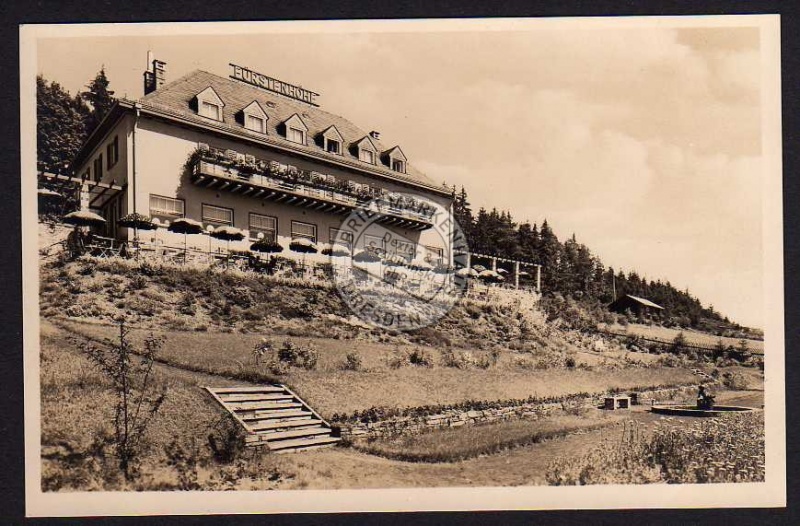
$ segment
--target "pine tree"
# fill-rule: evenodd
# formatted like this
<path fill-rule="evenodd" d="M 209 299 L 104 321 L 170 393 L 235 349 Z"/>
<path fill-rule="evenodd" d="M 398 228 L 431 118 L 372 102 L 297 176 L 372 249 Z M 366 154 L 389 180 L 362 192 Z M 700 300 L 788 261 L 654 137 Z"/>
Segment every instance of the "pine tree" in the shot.
<path fill-rule="evenodd" d="M 91 112 L 87 118 L 86 123 L 86 128 L 89 135 L 97 127 L 113 105 L 115 101 L 114 96 L 114 91 L 107 90 L 110 83 L 105 74 L 104 67 L 101 67 L 101 69 L 92 81 L 87 85 L 88 91 L 82 93 L 81 96 L 91 107 Z"/>

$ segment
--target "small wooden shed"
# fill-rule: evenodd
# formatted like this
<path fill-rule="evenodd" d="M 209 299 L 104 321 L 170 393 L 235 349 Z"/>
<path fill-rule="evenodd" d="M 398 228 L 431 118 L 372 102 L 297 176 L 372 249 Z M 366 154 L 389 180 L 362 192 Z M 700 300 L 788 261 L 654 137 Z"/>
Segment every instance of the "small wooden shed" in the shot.
<path fill-rule="evenodd" d="M 656 304 L 649 300 L 628 294 L 617 299 L 608 306 L 611 311 L 623 314 L 629 311 L 638 317 L 642 318 L 659 317 L 664 310 L 662 306 Z"/>

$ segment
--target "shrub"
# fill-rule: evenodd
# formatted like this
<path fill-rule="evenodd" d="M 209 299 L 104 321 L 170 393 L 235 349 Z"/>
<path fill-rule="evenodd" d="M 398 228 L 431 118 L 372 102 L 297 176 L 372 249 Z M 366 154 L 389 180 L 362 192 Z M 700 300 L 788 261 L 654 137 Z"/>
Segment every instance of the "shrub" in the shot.
<path fill-rule="evenodd" d="M 360 371 L 363 369 L 363 365 L 361 357 L 357 352 L 351 351 L 346 354 L 345 362 L 343 366 L 343 370 Z"/>
<path fill-rule="evenodd" d="M 419 348 L 415 348 L 408 356 L 408 360 L 410 364 L 418 366 L 431 367 L 433 366 L 433 361 L 429 353 L 423 349 Z"/>
<path fill-rule="evenodd" d="M 312 370 L 316 368 L 318 358 L 318 354 L 314 346 L 310 344 L 306 346 L 297 345 L 286 339 L 278 353 L 278 360 L 290 366 L 300 367 L 307 370 Z"/>
<path fill-rule="evenodd" d="M 410 364 L 409 359 L 408 353 L 403 352 L 398 349 L 394 349 L 393 353 L 388 357 L 387 362 L 388 367 L 392 369 L 397 369 Z"/>
<path fill-rule="evenodd" d="M 724 386 L 730 389 L 735 390 L 746 390 L 749 386 L 749 382 L 747 378 L 742 374 L 738 372 L 725 372 L 722 376 L 722 382 Z"/>
<path fill-rule="evenodd" d="M 552 485 L 658 483 L 718 483 L 763 481 L 765 472 L 764 455 L 765 449 L 763 415 L 756 413 L 725 416 L 691 423 L 666 421 L 658 424 L 647 439 L 634 422 L 626 423 L 622 439 L 606 440 L 582 457 L 564 457 L 556 460 L 547 468 L 546 479 Z"/>
<path fill-rule="evenodd" d="M 458 368 L 460 369 L 465 367 L 465 365 L 458 355 L 451 349 L 440 349 L 440 364 L 446 367 Z"/>
<path fill-rule="evenodd" d="M 130 288 L 133 290 L 143 290 L 147 285 L 147 279 L 143 275 L 139 274 L 134 274 L 130 281 Z"/>

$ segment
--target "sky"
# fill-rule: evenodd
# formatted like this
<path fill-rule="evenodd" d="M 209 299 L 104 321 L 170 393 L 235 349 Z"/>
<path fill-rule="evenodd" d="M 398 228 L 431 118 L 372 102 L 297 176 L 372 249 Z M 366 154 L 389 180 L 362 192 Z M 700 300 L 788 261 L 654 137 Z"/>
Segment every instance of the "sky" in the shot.
<path fill-rule="evenodd" d="M 228 77 L 231 62 L 319 93 L 317 101 L 327 111 L 344 116 L 363 129 L 380 131 L 383 143 L 400 145 L 410 162 L 434 180 L 465 187 L 474 211 L 481 207 L 509 210 L 516 221 L 548 222 L 562 241 L 573 233 L 608 265 L 674 284 L 737 322 L 763 327 L 761 65 L 758 27 L 603 27 L 559 29 L 556 25 L 532 23 L 522 31 L 435 31 L 393 31 L 391 26 L 370 31 L 169 36 L 169 25 L 156 33 L 137 36 L 47 38 L 38 40 L 37 71 L 76 94 L 103 66 L 117 96 L 140 98 L 147 50 L 167 63 L 167 82 L 198 68 Z"/>

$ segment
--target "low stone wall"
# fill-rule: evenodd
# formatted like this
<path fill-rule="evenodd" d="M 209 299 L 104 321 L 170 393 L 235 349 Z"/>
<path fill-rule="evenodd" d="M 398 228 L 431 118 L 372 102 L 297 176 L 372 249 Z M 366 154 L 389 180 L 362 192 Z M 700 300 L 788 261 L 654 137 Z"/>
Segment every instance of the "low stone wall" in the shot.
<path fill-rule="evenodd" d="M 612 393 L 554 402 L 537 402 L 479 410 L 459 410 L 453 409 L 430 415 L 397 417 L 374 422 L 341 425 L 341 436 L 350 439 L 393 436 L 399 434 L 413 434 L 437 428 L 458 427 L 470 424 L 485 423 L 507 420 L 526 419 L 536 420 L 566 409 L 571 410 L 598 407 L 606 396 L 613 396 Z M 696 384 L 676 387 L 650 390 L 637 392 L 639 405 L 650 404 L 652 400 L 660 400 L 694 395 L 697 389 Z"/>

